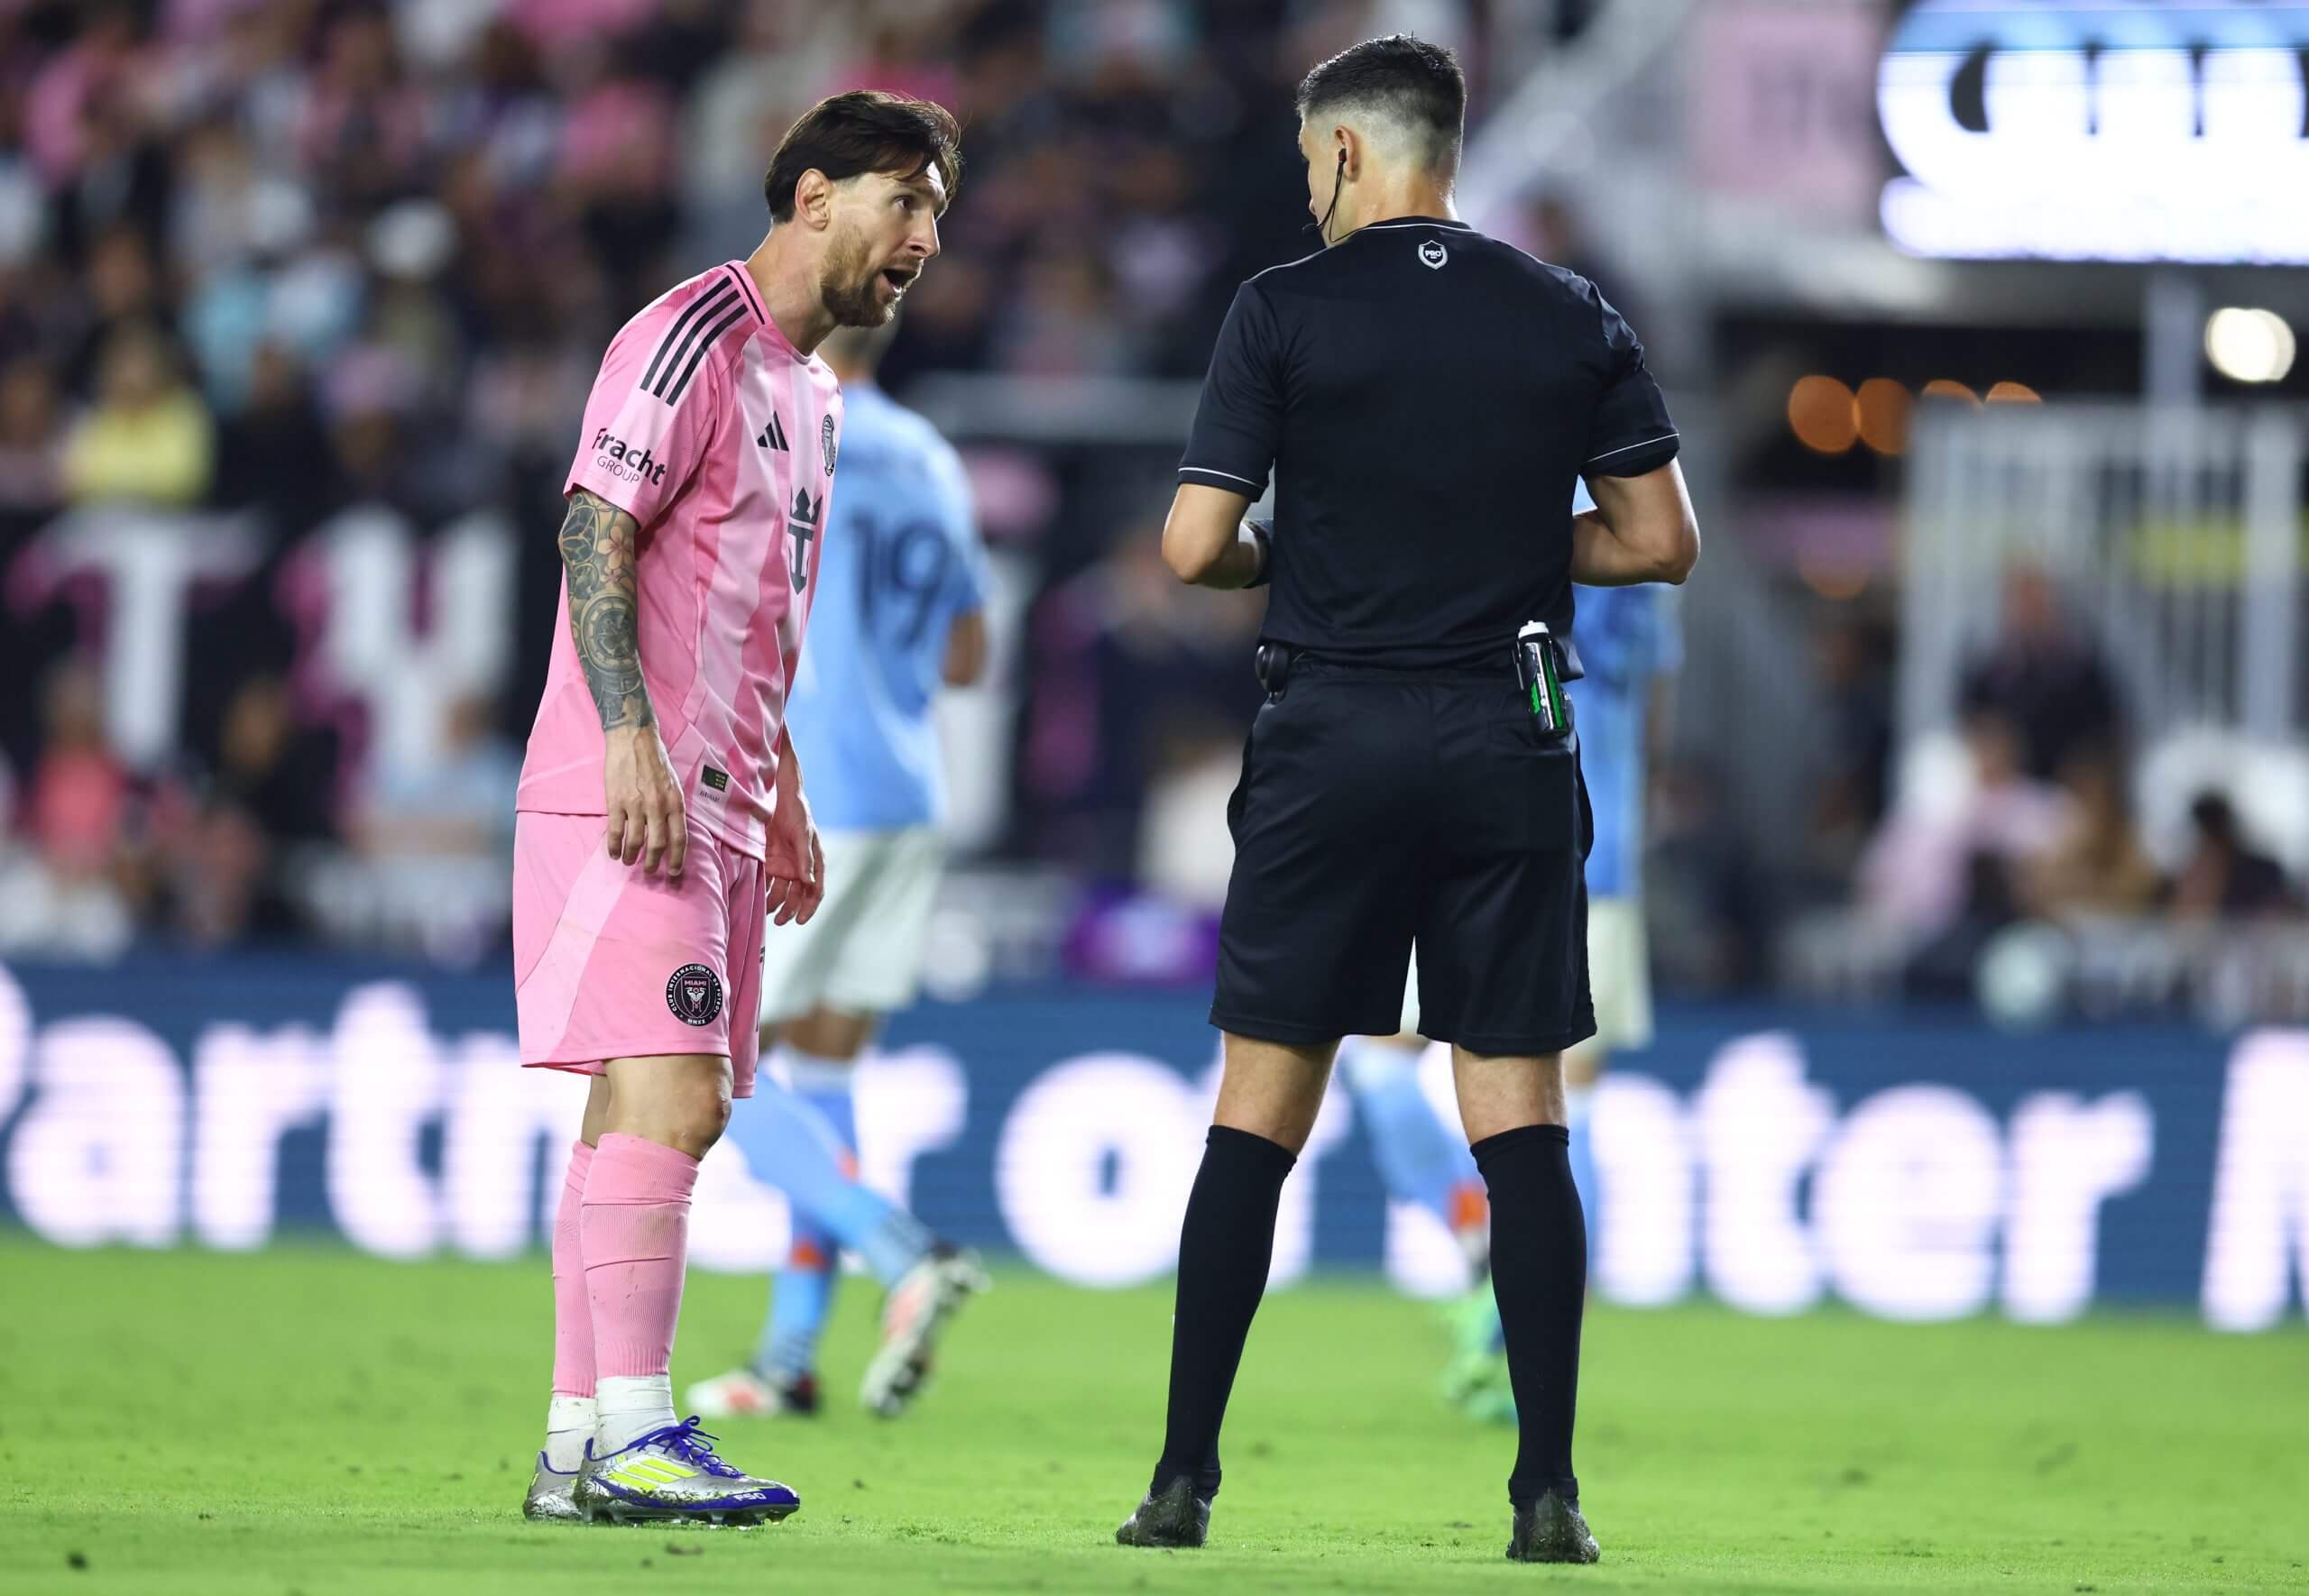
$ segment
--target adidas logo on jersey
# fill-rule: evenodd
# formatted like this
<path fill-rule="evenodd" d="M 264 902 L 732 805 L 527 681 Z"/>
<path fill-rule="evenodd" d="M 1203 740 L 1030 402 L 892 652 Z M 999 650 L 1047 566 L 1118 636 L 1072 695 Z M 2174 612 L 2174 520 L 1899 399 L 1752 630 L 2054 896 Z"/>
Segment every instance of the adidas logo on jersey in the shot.
<path fill-rule="evenodd" d="M 778 452 L 789 452 L 789 446 L 779 418 L 774 412 L 768 425 L 757 438 L 758 446 Z"/>

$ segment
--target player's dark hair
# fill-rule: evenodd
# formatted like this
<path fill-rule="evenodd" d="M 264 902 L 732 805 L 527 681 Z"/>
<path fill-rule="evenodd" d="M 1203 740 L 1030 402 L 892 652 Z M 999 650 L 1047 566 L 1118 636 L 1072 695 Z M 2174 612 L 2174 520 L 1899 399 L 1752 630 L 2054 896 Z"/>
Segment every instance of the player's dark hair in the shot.
<path fill-rule="evenodd" d="M 777 150 L 765 180 L 765 197 L 775 222 L 789 221 L 795 211 L 796 184 L 805 172 L 814 169 L 836 183 L 862 174 L 881 173 L 909 181 L 934 170 L 943 179 L 949 204 L 958 185 L 961 165 L 959 124 L 952 114 L 934 102 L 882 91 L 859 90 L 833 96 L 819 102 L 794 124 Z"/>
<path fill-rule="evenodd" d="M 1425 138 L 1425 156 L 1430 168 L 1456 169 L 1464 133 L 1467 91 L 1465 76 L 1451 50 L 1400 33 L 1360 42 L 1311 69 L 1297 90 L 1296 109 L 1302 121 L 1320 111 L 1348 108 L 1375 112 Z"/>

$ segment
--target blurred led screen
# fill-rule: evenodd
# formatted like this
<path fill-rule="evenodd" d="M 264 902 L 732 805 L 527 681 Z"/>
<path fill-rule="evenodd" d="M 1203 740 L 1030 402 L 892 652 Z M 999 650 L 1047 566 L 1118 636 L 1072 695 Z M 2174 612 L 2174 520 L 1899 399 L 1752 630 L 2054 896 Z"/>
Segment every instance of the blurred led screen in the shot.
<path fill-rule="evenodd" d="M 1985 0 L 1922 0 L 1897 21 L 1879 71 L 1878 105 L 1885 137 L 1905 172 L 1884 189 L 1881 215 L 1890 238 L 1911 254 L 1936 257 L 2276 263 L 2309 262 L 2309 5 L 2277 4 L 2006 4 Z"/>

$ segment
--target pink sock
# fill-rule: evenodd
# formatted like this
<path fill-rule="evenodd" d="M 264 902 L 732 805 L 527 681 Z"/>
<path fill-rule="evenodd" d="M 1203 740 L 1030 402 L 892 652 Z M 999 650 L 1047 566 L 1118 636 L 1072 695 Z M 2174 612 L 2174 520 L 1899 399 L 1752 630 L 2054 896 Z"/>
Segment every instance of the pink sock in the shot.
<path fill-rule="evenodd" d="M 633 1136 L 612 1133 L 601 1137 L 586 1177 L 580 1223 L 597 1377 L 661 1376 L 667 1374 L 682 1293 L 690 1202 L 699 1161 L 672 1148 Z"/>
<path fill-rule="evenodd" d="M 557 1395 L 591 1398 L 596 1389 L 593 1333 L 581 1240 L 581 1205 L 594 1150 L 581 1140 L 572 1145 L 552 1235 L 552 1272 L 555 1308 L 555 1348 L 552 1391 Z"/>

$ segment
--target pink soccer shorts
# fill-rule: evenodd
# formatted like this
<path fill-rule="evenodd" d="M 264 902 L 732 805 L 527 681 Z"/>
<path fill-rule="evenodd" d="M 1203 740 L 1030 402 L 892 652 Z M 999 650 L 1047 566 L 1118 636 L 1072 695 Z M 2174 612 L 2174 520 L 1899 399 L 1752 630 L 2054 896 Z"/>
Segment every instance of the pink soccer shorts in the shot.
<path fill-rule="evenodd" d="M 762 863 L 692 826 L 683 876 L 649 875 L 608 856 L 603 817 L 525 812 L 517 816 L 513 872 L 513 936 L 520 1063 L 594 1076 L 610 1059 L 689 1054 L 724 1055 L 731 1061 L 734 1096 L 750 1096 L 756 1068 L 760 954 L 768 900 Z"/>

